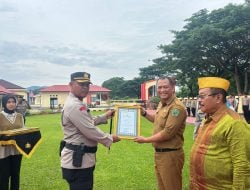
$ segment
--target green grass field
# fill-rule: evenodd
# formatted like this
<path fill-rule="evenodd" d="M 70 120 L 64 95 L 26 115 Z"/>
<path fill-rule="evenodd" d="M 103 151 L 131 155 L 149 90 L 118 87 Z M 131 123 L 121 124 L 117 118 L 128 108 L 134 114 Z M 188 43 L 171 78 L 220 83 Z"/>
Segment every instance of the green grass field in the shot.
<path fill-rule="evenodd" d="M 94 175 L 94 190 L 152 190 L 156 189 L 156 181 L 154 173 L 153 150 L 151 144 L 137 144 L 130 140 L 123 140 L 118 143 L 113 144 L 109 152 L 101 143 L 98 147 L 96 168 Z M 60 123 L 60 114 L 51 114 L 47 115 L 36 115 L 27 117 L 26 124 L 27 127 L 39 127 L 42 135 L 42 142 L 38 148 L 30 159 L 23 158 L 21 172 L 21 190 L 68 190 L 68 185 L 61 177 L 60 159 L 58 154 L 60 141 L 63 135 Z M 188 170 L 189 166 L 189 153 L 193 142 L 192 138 L 193 126 L 187 125 L 185 132 L 185 164 L 183 174 L 183 189 L 189 190 L 189 174 Z M 141 133 L 145 136 L 150 136 L 152 129 L 152 124 L 141 117 Z M 109 131 L 109 124 L 98 126 L 105 131 Z M 94 112 L 94 114 L 100 114 L 98 112 Z"/>

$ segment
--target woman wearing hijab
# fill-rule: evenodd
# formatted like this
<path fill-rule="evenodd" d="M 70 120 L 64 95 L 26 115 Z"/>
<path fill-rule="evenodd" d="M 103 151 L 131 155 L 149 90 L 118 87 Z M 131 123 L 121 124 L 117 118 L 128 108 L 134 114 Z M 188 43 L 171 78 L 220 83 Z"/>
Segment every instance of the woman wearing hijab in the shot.
<path fill-rule="evenodd" d="M 9 180 L 10 182 L 10 190 L 19 190 L 20 172 L 22 156 L 17 150 L 14 145 L 0 145 L 0 190 L 9 190 Z M 16 101 L 17 103 L 15 96 L 11 94 L 10 94 L 3 96 L 2 101 L 3 110 L 0 114 L 0 131 L 4 131 L 9 130 L 16 129 L 24 127 L 24 125 L 23 116 L 15 111 L 16 107 Z"/>

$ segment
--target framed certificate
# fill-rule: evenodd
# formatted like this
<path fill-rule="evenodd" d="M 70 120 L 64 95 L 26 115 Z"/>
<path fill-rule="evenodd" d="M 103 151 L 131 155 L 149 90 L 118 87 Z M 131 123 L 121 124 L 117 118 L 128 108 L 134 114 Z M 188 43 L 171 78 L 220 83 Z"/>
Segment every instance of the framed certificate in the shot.
<path fill-rule="evenodd" d="M 140 106 L 116 106 L 116 110 L 114 120 L 114 133 L 121 138 L 128 139 L 132 139 L 140 135 Z"/>

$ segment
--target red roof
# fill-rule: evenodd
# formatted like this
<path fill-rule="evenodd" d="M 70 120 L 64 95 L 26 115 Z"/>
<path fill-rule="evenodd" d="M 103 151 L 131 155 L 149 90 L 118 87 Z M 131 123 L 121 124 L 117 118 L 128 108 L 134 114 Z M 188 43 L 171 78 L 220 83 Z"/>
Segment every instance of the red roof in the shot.
<path fill-rule="evenodd" d="M 112 90 L 107 89 L 107 88 L 95 85 L 90 85 L 90 90 L 88 91 L 93 92 L 109 92 Z"/>
<path fill-rule="evenodd" d="M 70 90 L 69 85 L 54 85 L 46 88 L 42 88 L 44 89 L 40 90 L 40 92 L 69 92 Z"/>
<path fill-rule="evenodd" d="M 1 86 L 7 89 L 26 89 L 17 85 L 7 81 L 3 79 L 0 79 L 0 86 Z"/>
<path fill-rule="evenodd" d="M 0 85 L 0 94 L 16 94 L 10 90 L 7 89 Z"/>
<path fill-rule="evenodd" d="M 69 92 L 70 90 L 70 89 L 69 85 L 54 85 L 49 87 L 48 87 L 41 90 L 39 91 L 42 92 Z M 90 85 L 90 89 L 89 92 L 109 92 L 112 91 L 108 89 L 100 86 L 94 85 Z"/>

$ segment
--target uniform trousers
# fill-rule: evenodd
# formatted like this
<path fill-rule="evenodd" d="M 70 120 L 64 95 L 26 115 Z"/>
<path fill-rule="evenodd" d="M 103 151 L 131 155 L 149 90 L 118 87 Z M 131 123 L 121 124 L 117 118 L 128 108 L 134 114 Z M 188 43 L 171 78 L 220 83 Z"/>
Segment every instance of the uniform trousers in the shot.
<path fill-rule="evenodd" d="M 196 108 L 191 108 L 192 116 L 195 117 L 196 115 Z"/>
<path fill-rule="evenodd" d="M 20 178 L 20 171 L 21 165 L 22 155 L 12 155 L 5 158 L 1 159 L 0 160 L 0 190 L 9 190 L 9 179 L 10 181 L 10 190 L 19 190 Z"/>
<path fill-rule="evenodd" d="M 186 107 L 186 109 L 189 117 L 191 114 L 191 108 L 190 107 Z"/>
<path fill-rule="evenodd" d="M 178 150 L 166 152 L 155 152 L 155 169 L 158 185 L 158 189 L 161 190 L 182 190 L 182 171 L 184 163 L 184 152 L 182 148 Z"/>
<path fill-rule="evenodd" d="M 242 108 L 243 108 L 243 112 L 245 119 L 249 124 L 250 121 L 250 115 L 249 106 L 247 105 L 243 105 Z"/>
<path fill-rule="evenodd" d="M 70 188 L 70 190 L 92 190 L 93 188 L 93 174 L 95 167 L 94 165 L 93 167 L 81 169 L 70 169 L 62 168 L 63 179 L 64 178 L 68 183 Z"/>

